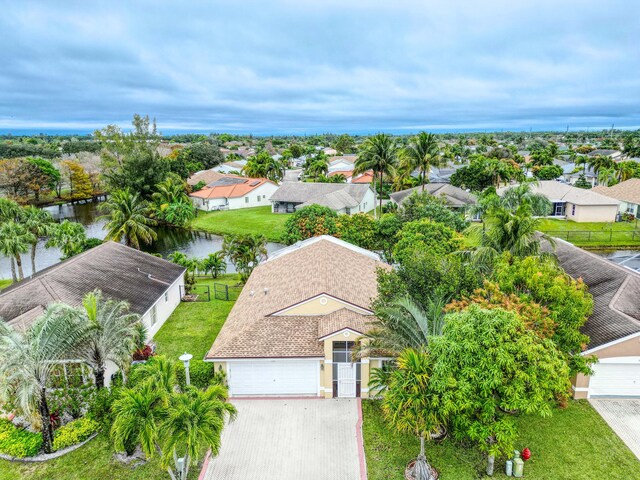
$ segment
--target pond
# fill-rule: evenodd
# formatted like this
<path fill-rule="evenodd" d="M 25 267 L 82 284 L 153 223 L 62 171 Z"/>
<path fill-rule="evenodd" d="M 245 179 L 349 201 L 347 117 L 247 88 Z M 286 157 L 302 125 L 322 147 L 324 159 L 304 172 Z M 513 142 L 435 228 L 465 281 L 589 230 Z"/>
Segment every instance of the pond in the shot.
<path fill-rule="evenodd" d="M 211 253 L 221 250 L 223 238 L 219 236 L 206 233 L 180 229 L 162 227 L 156 229 L 158 236 L 157 240 L 151 245 L 143 245 L 142 250 L 151 253 L 159 253 L 165 257 L 176 250 L 191 256 L 202 258 Z M 58 221 L 67 219 L 81 223 L 85 228 L 88 237 L 93 237 L 103 239 L 105 235 L 103 228 L 105 221 L 98 218 L 100 214 L 97 209 L 99 203 L 88 203 L 84 204 L 52 206 L 44 208 Z M 38 271 L 60 262 L 61 252 L 56 248 L 44 248 L 45 241 L 40 241 L 37 246 L 36 265 Z M 0 279 L 11 279 L 10 263 L 8 258 L 0 256 Z M 23 268 L 25 276 L 31 275 L 30 253 L 23 254 Z M 266 250 L 271 253 L 285 246 L 281 244 L 269 242 Z M 228 272 L 234 272 L 233 265 L 228 264 Z"/>

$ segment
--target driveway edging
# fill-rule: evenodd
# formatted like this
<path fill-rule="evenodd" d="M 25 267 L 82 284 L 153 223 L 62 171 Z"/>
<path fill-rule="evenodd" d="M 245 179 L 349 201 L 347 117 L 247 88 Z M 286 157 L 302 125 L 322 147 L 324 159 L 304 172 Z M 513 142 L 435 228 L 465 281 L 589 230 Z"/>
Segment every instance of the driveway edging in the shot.
<path fill-rule="evenodd" d="M 356 426 L 356 430 L 358 449 L 360 472 L 360 476 L 361 480 L 368 480 L 368 475 L 366 462 L 366 458 L 364 450 L 363 432 L 362 429 L 363 421 L 362 404 L 362 400 L 359 396 L 357 399 L 357 404 L 358 418 Z"/>

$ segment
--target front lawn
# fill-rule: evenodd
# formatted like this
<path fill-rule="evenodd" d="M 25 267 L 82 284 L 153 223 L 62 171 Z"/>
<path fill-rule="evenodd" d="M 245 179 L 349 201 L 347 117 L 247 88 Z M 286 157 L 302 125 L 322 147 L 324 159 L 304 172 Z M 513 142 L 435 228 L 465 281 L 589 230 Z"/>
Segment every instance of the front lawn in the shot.
<path fill-rule="evenodd" d="M 0 291 L 4 290 L 6 288 L 10 285 L 12 284 L 12 280 L 10 280 L 0 279 Z"/>
<path fill-rule="evenodd" d="M 538 480 L 590 480 L 596 478 L 640 479 L 640 472 L 638 460 L 590 405 L 587 401 L 572 401 L 567 409 L 554 411 L 553 417 L 547 418 L 522 416 L 515 419 L 521 436 L 517 446 L 518 450 L 528 446 L 532 452 L 532 458 L 525 463 L 525 477 Z M 419 453 L 419 442 L 415 436 L 398 434 L 391 430 L 382 417 L 379 401 L 363 401 L 363 433 L 369 480 L 402 480 L 404 468 Z M 442 480 L 471 480 L 481 477 L 486 467 L 486 458 L 472 445 L 463 445 L 448 439 L 441 444 L 427 444 L 427 458 L 440 472 Z M 495 478 L 504 478 L 504 460 L 496 460 Z"/>
<path fill-rule="evenodd" d="M 602 247 L 613 246 L 635 246 L 640 245 L 640 225 L 637 221 L 631 222 L 587 222 L 581 223 L 568 220 L 554 219 L 540 219 L 539 230 L 552 236 L 564 239 L 578 246 Z"/>
<path fill-rule="evenodd" d="M 208 285 L 211 290 L 211 302 L 184 302 L 180 304 L 154 337 L 158 353 L 172 358 L 176 358 L 186 351 L 194 356 L 194 359 L 202 359 L 208 351 L 232 308 L 234 301 L 218 300 L 214 298 L 214 283 L 225 284 L 231 286 L 237 285 L 240 277 L 236 274 L 225 274 L 214 280 L 210 277 L 197 278 L 196 289 L 200 291 L 201 286 Z M 237 292 L 238 288 L 231 290 Z"/>
<path fill-rule="evenodd" d="M 290 215 L 288 214 L 278 214 L 272 213 L 270 206 L 209 212 L 199 211 L 197 217 L 192 221 L 190 225 L 192 229 L 220 235 L 231 234 L 261 234 L 265 236 L 268 241 L 276 242 L 280 242 L 284 233 L 284 224 Z"/>

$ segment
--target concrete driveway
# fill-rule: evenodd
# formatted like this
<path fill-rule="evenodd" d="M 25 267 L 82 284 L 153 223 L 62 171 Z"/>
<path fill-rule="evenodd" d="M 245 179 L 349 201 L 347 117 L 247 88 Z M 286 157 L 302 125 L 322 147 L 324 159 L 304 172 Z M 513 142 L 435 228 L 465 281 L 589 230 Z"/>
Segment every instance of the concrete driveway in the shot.
<path fill-rule="evenodd" d="M 361 480 L 358 400 L 343 399 L 236 399 L 232 401 L 238 410 L 238 418 L 226 427 L 222 437 L 222 446 L 219 456 L 210 460 L 201 479 L 216 480 L 245 480 L 249 479 L 272 480 Z"/>
<path fill-rule="evenodd" d="M 631 399 L 600 398 L 589 400 L 594 408 L 640 460 L 640 399 Z"/>

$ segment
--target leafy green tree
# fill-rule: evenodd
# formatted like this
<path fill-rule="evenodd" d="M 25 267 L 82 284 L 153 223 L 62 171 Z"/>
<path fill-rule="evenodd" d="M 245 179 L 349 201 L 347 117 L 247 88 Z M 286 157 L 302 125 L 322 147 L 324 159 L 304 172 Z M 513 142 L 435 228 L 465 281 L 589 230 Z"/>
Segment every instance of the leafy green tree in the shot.
<path fill-rule="evenodd" d="M 347 134 L 343 134 L 339 136 L 334 145 L 335 150 L 341 155 L 355 152 L 355 143 L 354 138 Z"/>
<path fill-rule="evenodd" d="M 535 193 L 532 189 L 533 182 L 525 182 L 507 189 L 501 197 L 494 196 L 494 202 L 489 202 L 489 206 L 503 207 L 515 213 L 519 207 L 525 205 L 530 207 L 532 214 L 536 216 L 546 216 L 551 213 L 552 205 L 550 201 L 543 194 Z M 490 207 L 485 210 L 490 210 Z"/>
<path fill-rule="evenodd" d="M 353 215 L 341 215 L 336 218 L 337 236 L 343 240 L 363 248 L 370 250 L 377 250 L 379 241 L 377 222 L 370 215 L 363 213 L 357 213 Z"/>
<path fill-rule="evenodd" d="M 570 387 L 569 370 L 563 357 L 551 340 L 541 338 L 527 328 L 517 314 L 500 310 L 484 310 L 472 305 L 467 311 L 446 315 L 443 335 L 431 338 L 429 352 L 434 361 L 429 390 L 437 392 L 439 413 L 449 419 L 455 437 L 460 439 L 467 438 L 477 443 L 480 449 L 488 455 L 487 474 L 492 475 L 495 456 L 502 455 L 507 456 L 513 452 L 517 429 L 508 412 L 518 412 L 546 417 L 552 415 L 552 408 L 559 398 L 566 398 Z"/>
<path fill-rule="evenodd" d="M 243 283 L 248 279 L 253 269 L 267 256 L 266 243 L 266 238 L 262 235 L 249 235 L 226 235 L 223 240 L 222 251 L 227 258 L 232 262 L 240 276 Z"/>
<path fill-rule="evenodd" d="M 380 192 L 382 192 L 383 176 L 393 174 L 398 161 L 398 148 L 393 138 L 386 134 L 380 133 L 368 138 L 367 138 L 361 147 L 360 154 L 354 165 L 354 173 L 357 174 L 363 173 L 369 170 L 373 170 L 374 176 L 379 176 L 379 184 Z M 380 209 L 382 209 L 382 196 L 380 199 Z"/>
<path fill-rule="evenodd" d="M 244 175 L 256 178 L 267 178 L 272 181 L 277 182 L 283 178 L 286 167 L 283 162 L 274 159 L 267 151 L 263 150 L 254 156 L 249 158 L 242 170 Z"/>
<path fill-rule="evenodd" d="M 398 240 L 393 250 L 393 256 L 395 260 L 404 263 L 408 262 L 418 252 L 427 252 L 434 255 L 446 255 L 453 252 L 458 251 L 463 247 L 463 241 L 462 236 L 443 224 L 434 222 L 428 219 L 423 219 L 416 221 L 406 223 L 397 235 Z"/>
<path fill-rule="evenodd" d="M 218 146 L 208 142 L 200 142 L 191 144 L 180 152 L 179 157 L 180 161 L 186 164 L 201 165 L 201 169 L 210 169 L 221 164 L 225 161 L 224 157 Z"/>
<path fill-rule="evenodd" d="M 43 189 L 47 189 L 54 190 L 61 179 L 61 175 L 58 169 L 48 160 L 41 158 L 27 157 L 26 160 L 30 166 L 30 179 L 28 185 L 34 194 L 36 203 L 40 200 L 40 195 Z"/>
<path fill-rule="evenodd" d="M 424 192 L 424 186 L 428 181 L 428 176 L 432 167 L 437 167 L 443 165 L 443 160 L 440 154 L 440 150 L 437 139 L 433 134 L 422 131 L 410 142 L 408 146 L 401 151 L 400 156 L 400 162 L 401 166 L 412 172 L 417 169 L 420 174 L 420 183 L 422 186 L 422 192 Z"/>
<path fill-rule="evenodd" d="M 60 249 L 63 255 L 62 260 L 69 258 L 80 253 L 85 250 L 87 241 L 86 233 L 82 224 L 65 220 L 60 223 L 52 226 L 46 245 L 47 248 L 56 247 Z"/>
<path fill-rule="evenodd" d="M 54 227 L 53 225 L 54 221 L 50 213 L 45 210 L 40 209 L 34 206 L 28 206 L 20 214 L 20 222 L 33 236 L 31 246 L 31 269 L 32 275 L 37 272 L 36 265 L 36 253 L 38 240 L 49 235 Z"/>
<path fill-rule="evenodd" d="M 331 208 L 313 204 L 299 209 L 286 220 L 285 225 L 285 233 L 283 239 L 285 243 L 290 244 L 316 236 L 325 235 L 336 235 L 338 231 L 336 223 L 338 216 Z"/>
<path fill-rule="evenodd" d="M 224 253 L 220 251 L 221 252 L 210 253 L 204 260 L 203 266 L 206 273 L 210 273 L 214 279 L 220 275 L 226 273 L 227 265 L 225 260 Z"/>
<path fill-rule="evenodd" d="M 78 309 L 80 338 L 75 352 L 93 371 L 96 388 L 100 389 L 104 387 L 104 376 L 107 362 L 110 361 L 119 366 L 122 370 L 126 370 L 129 361 L 139 335 L 140 315 L 128 312 L 129 308 L 127 302 L 105 299 L 99 290 L 85 295 L 82 302 L 83 308 Z"/>
<path fill-rule="evenodd" d="M 409 222 L 424 219 L 428 219 L 438 223 L 441 223 L 458 232 L 464 231 L 469 225 L 469 223 L 462 214 L 452 210 L 446 203 L 444 199 L 436 197 L 427 193 L 419 193 L 415 192 L 404 201 L 399 209 L 399 217 L 404 222 Z"/>
<path fill-rule="evenodd" d="M 11 267 L 12 279 L 14 283 L 23 279 L 24 277 L 21 254 L 26 253 L 29 249 L 30 245 L 37 241 L 36 237 L 23 225 L 12 220 L 0 223 L 0 252 L 11 259 Z M 16 265 L 18 274 L 16 277 Z"/>
<path fill-rule="evenodd" d="M 397 235 L 402 227 L 403 223 L 401 219 L 397 213 L 389 212 L 384 214 L 376 221 L 377 231 L 377 244 L 382 251 L 384 256 L 388 261 L 392 261 L 392 251 L 397 239 Z"/>
<path fill-rule="evenodd" d="M 561 166 L 551 164 L 539 167 L 533 167 L 532 172 L 535 177 L 541 180 L 554 180 L 558 178 L 563 175 L 564 172 Z"/>
<path fill-rule="evenodd" d="M 68 359 L 68 354 L 75 348 L 78 337 L 73 311 L 70 307 L 60 304 L 51 304 L 25 333 L 15 330 L 7 323 L 0 321 L 0 392 L 6 398 L 12 399 L 28 417 L 39 416 L 42 427 L 43 446 L 46 453 L 52 453 L 54 435 L 48 400 L 48 390 L 52 373 L 58 361 Z"/>
<path fill-rule="evenodd" d="M 295 143 L 293 143 L 288 147 L 291 152 L 293 158 L 298 158 L 304 154 L 304 148 L 299 145 Z"/>
<path fill-rule="evenodd" d="M 452 185 L 471 190 L 471 191 L 480 192 L 490 186 L 499 187 L 500 183 L 516 179 L 522 179 L 523 174 L 520 168 L 514 160 L 508 159 L 488 158 L 482 155 L 476 154 L 471 157 L 470 164 L 459 169 L 451 176 L 450 181 Z"/>
<path fill-rule="evenodd" d="M 110 188 L 115 191 L 128 189 L 140 196 L 143 199 L 149 199 L 156 190 L 156 185 L 164 180 L 169 170 L 169 163 L 165 158 L 161 157 L 157 151 L 149 148 L 138 148 L 125 154 L 121 164 L 112 169 L 104 171 L 104 175 Z"/>
<path fill-rule="evenodd" d="M 66 176 L 69 187 L 69 197 L 72 199 L 81 199 L 93 197 L 94 189 L 90 177 L 82 166 L 77 162 L 70 160 L 65 160 L 61 162 L 61 168 L 65 176 Z"/>
<path fill-rule="evenodd" d="M 425 440 L 429 440 L 441 427 L 443 422 L 439 412 L 440 408 L 437 402 L 437 396 L 432 393 L 430 386 L 430 380 L 433 374 L 433 361 L 425 351 L 408 349 L 399 356 L 397 363 L 397 368 L 391 373 L 388 387 L 384 394 L 382 406 L 384 417 L 397 431 L 416 435 L 420 441 L 420 452 L 413 466 L 411 473 L 414 480 L 434 480 L 438 476 L 427 460 L 425 452 Z"/>
<path fill-rule="evenodd" d="M 580 174 L 577 181 L 574 184 L 575 187 L 585 189 L 591 189 L 592 187 L 591 183 L 589 183 L 586 179 L 584 174 Z"/>
<path fill-rule="evenodd" d="M 192 204 L 186 192 L 187 185 L 180 177 L 174 174 L 169 174 L 166 179 L 158 184 L 152 196 L 156 217 L 172 225 L 183 226 L 195 217 L 195 208 Z"/>
<path fill-rule="evenodd" d="M 158 236 L 152 227 L 158 223 L 150 217 L 151 211 L 148 203 L 140 198 L 138 193 L 133 194 L 128 190 L 115 190 L 106 202 L 100 205 L 100 209 L 106 214 L 99 218 L 108 220 L 104 227 L 107 231 L 106 239 L 118 242 L 124 239 L 127 246 L 140 249 L 140 241 L 150 245 Z"/>

